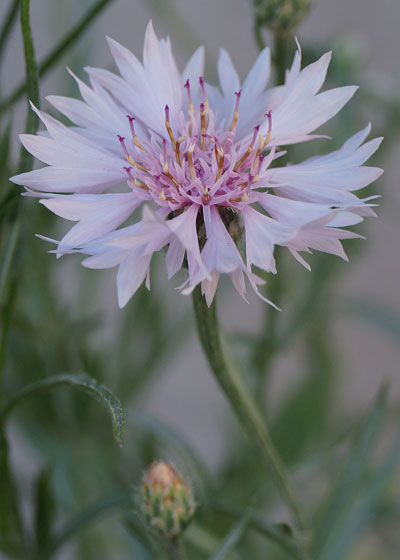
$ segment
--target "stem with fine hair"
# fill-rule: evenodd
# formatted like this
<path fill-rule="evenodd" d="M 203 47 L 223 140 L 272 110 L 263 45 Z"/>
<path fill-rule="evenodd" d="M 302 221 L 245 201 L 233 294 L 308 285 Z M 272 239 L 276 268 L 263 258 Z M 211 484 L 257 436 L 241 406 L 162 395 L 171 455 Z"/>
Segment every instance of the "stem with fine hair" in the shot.
<path fill-rule="evenodd" d="M 287 475 L 285 467 L 271 439 L 268 429 L 260 412 L 254 398 L 238 372 L 224 352 L 220 329 L 217 317 L 216 300 L 208 308 L 199 286 L 193 291 L 193 303 L 198 333 L 202 346 L 210 367 L 217 381 L 222 389 L 244 430 L 272 474 L 282 497 L 290 509 L 294 521 L 298 529 L 304 528 L 301 512 Z"/>

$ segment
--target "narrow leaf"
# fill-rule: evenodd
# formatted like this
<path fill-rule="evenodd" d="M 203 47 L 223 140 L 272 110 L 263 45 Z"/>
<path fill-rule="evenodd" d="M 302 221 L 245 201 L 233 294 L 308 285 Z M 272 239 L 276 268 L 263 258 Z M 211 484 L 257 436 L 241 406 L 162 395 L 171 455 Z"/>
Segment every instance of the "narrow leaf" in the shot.
<path fill-rule="evenodd" d="M 54 66 L 65 53 L 81 36 L 85 30 L 96 18 L 113 0 L 99 0 L 90 7 L 79 22 L 70 30 L 66 34 L 44 59 L 39 63 L 38 73 L 41 78 Z M 0 104 L 0 114 L 2 114 L 21 98 L 28 88 L 28 82 L 20 83 L 4 102 Z"/>
<path fill-rule="evenodd" d="M 239 541 L 244 533 L 248 525 L 250 518 L 251 510 L 247 510 L 242 517 L 233 527 L 229 533 L 225 537 L 220 545 L 210 558 L 210 560 L 221 560 L 225 559 L 228 553 L 233 550 L 233 549 Z"/>
<path fill-rule="evenodd" d="M 397 441 L 385 461 L 370 480 L 356 506 L 343 520 L 339 531 L 332 535 L 327 544 L 319 556 L 319 560 L 342 560 L 350 546 L 366 527 L 373 516 L 381 496 L 400 461 L 400 441 Z"/>
<path fill-rule="evenodd" d="M 40 471 L 34 483 L 35 510 L 34 515 L 34 522 L 37 557 L 45 557 L 48 549 L 55 515 L 55 503 L 51 487 L 51 475 L 49 470 L 46 468 Z"/>
<path fill-rule="evenodd" d="M 369 457 L 377 436 L 379 427 L 386 408 L 387 396 L 387 388 L 385 385 L 379 392 L 374 405 L 366 420 L 359 430 L 353 449 L 345 466 L 337 482 L 334 486 L 324 512 L 322 514 L 317 529 L 315 545 L 315 551 L 318 552 L 323 548 L 324 544 L 332 532 L 335 525 L 339 522 L 343 515 L 346 515 L 357 495 L 362 478 L 367 468 Z"/>
<path fill-rule="evenodd" d="M 26 397 L 41 391 L 64 385 L 73 387 L 88 394 L 106 408 L 110 415 L 112 423 L 114 435 L 118 443 L 122 446 L 122 431 L 124 423 L 124 413 L 120 402 L 109 389 L 99 383 L 94 379 L 84 374 L 77 375 L 62 374 L 38 381 L 25 387 L 18 393 L 9 399 L 0 410 L 0 423 L 4 422 L 8 415 L 13 409 L 17 405 Z"/>
<path fill-rule="evenodd" d="M 8 444 L 5 436 L 2 430 L 0 430 L 0 494 L 1 498 L 0 519 L 0 549 L 4 552 L 6 552 L 15 557 L 22 557 L 24 543 L 23 532 L 17 499 L 17 494 L 15 484 L 9 467 L 8 450 Z"/>

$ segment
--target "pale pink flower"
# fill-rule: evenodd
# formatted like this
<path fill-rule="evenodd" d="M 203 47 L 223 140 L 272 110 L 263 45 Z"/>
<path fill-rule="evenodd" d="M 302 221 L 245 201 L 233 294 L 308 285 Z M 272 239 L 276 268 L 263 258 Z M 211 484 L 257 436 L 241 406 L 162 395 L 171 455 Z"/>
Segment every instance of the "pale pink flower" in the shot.
<path fill-rule="evenodd" d="M 324 81 L 330 58 L 330 52 L 301 71 L 301 54 L 298 50 L 283 86 L 266 89 L 270 71 L 270 53 L 267 47 L 261 52 L 242 85 L 227 52 L 221 49 L 218 63 L 219 89 L 203 81 L 204 50 L 201 46 L 191 58 L 182 73 L 178 71 L 168 39 L 157 39 L 151 23 L 147 27 L 142 63 L 127 49 L 109 38 L 109 43 L 121 77 L 105 70 L 89 68 L 90 88 L 74 75 L 84 101 L 58 96 L 47 97 L 50 103 L 73 122 L 75 126 L 67 127 L 49 115 L 34 108 L 47 128 L 47 133 L 20 136 L 25 148 L 48 166 L 11 178 L 15 183 L 26 186 L 28 194 L 41 197 L 40 202 L 60 217 L 77 222 L 57 244 L 57 256 L 77 251 L 89 255 L 82 264 L 90 268 L 119 267 L 117 277 L 119 305 L 123 307 L 146 278 L 149 286 L 149 268 L 153 253 L 166 247 L 166 266 L 169 279 L 183 267 L 187 268 L 187 280 L 179 289 L 188 294 L 200 283 L 208 304 L 212 303 L 220 273 L 229 274 L 238 292 L 245 298 L 245 276 L 257 293 L 261 281 L 252 270 L 253 266 L 275 274 L 274 245 L 286 246 L 303 265 L 308 267 L 300 253 L 314 249 L 346 257 L 340 240 L 358 235 L 342 228 L 356 224 L 365 216 L 374 215 L 370 199 L 361 200 L 353 193 L 378 178 L 382 170 L 362 165 L 379 147 L 381 138 L 363 144 L 370 131 L 369 126 L 351 138 L 337 151 L 310 159 L 300 164 L 275 167 L 275 162 L 283 153 L 278 147 L 316 138 L 311 133 L 336 114 L 358 89 L 352 85 L 318 93 Z M 133 225 L 122 225 L 142 204 L 142 219 Z M 104 192 L 123 183 L 122 192 Z"/>

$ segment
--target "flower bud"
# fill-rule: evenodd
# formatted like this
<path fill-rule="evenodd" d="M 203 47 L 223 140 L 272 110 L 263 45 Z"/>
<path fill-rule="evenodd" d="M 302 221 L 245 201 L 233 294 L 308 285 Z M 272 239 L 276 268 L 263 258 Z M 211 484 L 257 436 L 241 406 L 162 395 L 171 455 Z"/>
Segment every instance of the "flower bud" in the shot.
<path fill-rule="evenodd" d="M 259 25 L 267 27 L 275 31 L 286 31 L 296 27 L 301 23 L 307 14 L 311 6 L 312 0 L 253 0 L 255 12 L 256 20 Z"/>
<path fill-rule="evenodd" d="M 156 461 L 144 475 L 142 481 L 140 491 L 140 510 L 143 518 L 149 527 L 160 536 L 170 539 L 177 538 L 180 534 L 190 522 L 195 510 L 195 503 L 191 487 L 177 472 L 172 466 L 162 461 Z"/>

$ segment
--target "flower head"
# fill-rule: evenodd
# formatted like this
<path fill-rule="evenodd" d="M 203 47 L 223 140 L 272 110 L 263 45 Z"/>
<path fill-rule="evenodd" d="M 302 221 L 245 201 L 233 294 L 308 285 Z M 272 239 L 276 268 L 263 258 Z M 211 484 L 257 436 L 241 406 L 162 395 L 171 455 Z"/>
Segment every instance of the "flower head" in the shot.
<path fill-rule="evenodd" d="M 141 515 L 149 527 L 156 533 L 163 537 L 172 538 L 177 538 L 190 522 L 194 514 L 196 507 L 191 487 L 177 472 L 171 465 L 161 461 L 156 461 L 143 476 L 139 494 L 139 503 Z"/>
<path fill-rule="evenodd" d="M 357 87 L 341 87 L 320 93 L 330 59 L 330 52 L 301 71 L 301 54 L 298 50 L 283 86 L 266 89 L 270 68 L 270 53 L 267 47 L 261 52 L 242 85 L 227 52 L 221 49 L 218 65 L 220 88 L 215 87 L 203 81 L 204 51 L 202 47 L 196 51 L 180 75 L 173 57 L 169 40 L 157 39 L 151 23 L 147 27 L 142 65 L 130 51 L 110 39 L 109 43 L 121 77 L 105 70 L 88 68 L 91 88 L 75 76 L 83 101 L 59 96 L 48 96 L 49 102 L 76 125 L 69 128 L 49 115 L 34 108 L 47 129 L 47 134 L 21 136 L 24 147 L 48 166 L 11 178 L 15 183 L 26 186 L 28 194 L 41 197 L 40 202 L 59 216 L 78 223 L 57 243 L 56 256 L 78 251 L 89 256 L 81 264 L 91 268 L 119 267 L 117 278 L 119 304 L 123 307 L 145 279 L 148 286 L 151 257 L 154 253 L 166 247 L 166 266 L 169 279 L 183 267 L 187 268 L 187 280 L 179 289 L 188 294 L 200 283 L 209 306 L 213 300 L 220 273 L 229 274 L 236 289 L 245 298 L 245 276 L 256 293 L 262 281 L 253 273 L 253 266 L 275 274 L 274 245 L 284 245 L 305 267 L 309 266 L 300 254 L 314 249 L 346 257 L 340 240 L 358 235 L 341 228 L 361 222 L 364 216 L 374 215 L 371 199 L 359 199 L 353 192 L 369 184 L 381 174 L 382 170 L 362 165 L 378 148 L 381 138 L 364 143 L 371 126 L 353 136 L 337 151 L 293 165 L 278 167 L 274 162 L 285 153 L 278 147 L 317 138 L 311 133 L 336 114 L 353 95 Z M 142 205 L 142 218 L 133 225 L 122 225 Z M 120 192 L 104 192 L 122 183 Z"/>

